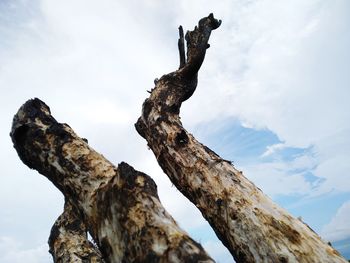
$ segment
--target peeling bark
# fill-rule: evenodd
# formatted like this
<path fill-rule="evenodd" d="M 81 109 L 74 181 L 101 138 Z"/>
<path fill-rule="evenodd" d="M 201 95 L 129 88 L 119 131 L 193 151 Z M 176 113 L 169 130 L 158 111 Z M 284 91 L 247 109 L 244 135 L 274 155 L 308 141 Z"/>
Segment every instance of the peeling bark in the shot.
<path fill-rule="evenodd" d="M 69 202 L 66 201 L 64 211 L 61 216 L 57 219 L 52 228 L 48 243 L 50 248 L 49 252 L 52 254 L 54 262 L 63 263 L 71 262 L 82 263 L 103 263 L 102 256 L 98 249 L 87 239 L 87 230 L 85 225 L 81 218 L 80 212 Z"/>
<path fill-rule="evenodd" d="M 224 160 L 214 152 L 199 142 L 183 128 L 179 115 L 181 104 L 191 96 L 197 87 L 197 73 L 204 59 L 211 31 L 219 27 L 221 22 L 217 20 L 211 15 L 202 19 L 193 31 L 189 31 L 186 35 L 187 47 L 187 60 L 184 64 L 183 37 L 182 28 L 180 28 L 179 50 L 180 56 L 180 68 L 176 71 L 163 76 L 156 82 L 149 98 L 145 100 L 142 110 L 142 114 L 135 126 L 139 134 L 147 140 L 149 146 L 155 155 L 159 164 L 175 186 L 191 201 L 195 204 L 215 231 L 218 237 L 229 250 L 237 262 L 347 262 L 339 253 L 326 243 L 304 223 L 293 217 L 286 211 L 274 203 L 228 161 Z"/>
<path fill-rule="evenodd" d="M 125 163 L 121 163 L 116 167 L 102 156 L 91 148 L 86 141 L 77 136 L 67 124 L 58 123 L 51 115 L 49 107 L 37 98 L 26 102 L 14 117 L 10 135 L 20 158 L 27 166 L 38 171 L 50 180 L 64 195 L 66 200 L 70 200 L 81 216 L 89 232 L 97 244 L 105 262 L 214 262 L 203 249 L 201 245 L 192 240 L 177 224 L 160 203 L 155 182 L 147 175 L 137 171 Z M 65 223 L 60 218 L 54 228 L 50 241 L 52 246 L 58 246 L 57 233 L 57 226 Z M 55 247 L 52 253 L 58 253 Z M 70 227 L 74 230 L 76 226 L 65 226 Z"/>

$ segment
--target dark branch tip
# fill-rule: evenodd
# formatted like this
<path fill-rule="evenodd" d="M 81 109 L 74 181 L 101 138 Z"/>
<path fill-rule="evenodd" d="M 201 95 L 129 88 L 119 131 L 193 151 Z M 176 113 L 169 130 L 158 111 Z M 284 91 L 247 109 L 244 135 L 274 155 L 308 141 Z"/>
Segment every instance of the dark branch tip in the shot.
<path fill-rule="evenodd" d="M 182 26 L 180 25 L 178 29 L 179 29 L 179 37 L 178 44 L 179 54 L 180 62 L 179 69 L 180 69 L 185 66 L 186 60 L 185 49 L 184 38 L 184 34 Z"/>
<path fill-rule="evenodd" d="M 183 28 L 181 24 L 178 29 L 179 29 L 179 34 L 180 38 L 183 38 L 184 34 Z"/>
<path fill-rule="evenodd" d="M 214 18 L 214 17 L 213 13 L 210 13 L 208 17 L 212 30 L 215 30 L 216 29 L 221 25 L 222 21 Z"/>

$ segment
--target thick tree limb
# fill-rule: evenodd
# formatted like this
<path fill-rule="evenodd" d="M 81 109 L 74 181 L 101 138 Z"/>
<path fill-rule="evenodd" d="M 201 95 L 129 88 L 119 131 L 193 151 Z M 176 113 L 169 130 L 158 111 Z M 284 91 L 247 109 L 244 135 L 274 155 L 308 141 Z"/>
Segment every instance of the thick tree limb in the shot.
<path fill-rule="evenodd" d="M 56 221 L 51 230 L 49 241 L 50 253 L 52 254 L 54 262 L 65 263 L 69 262 L 84 263 L 103 263 L 102 256 L 97 248 L 88 240 L 86 227 L 80 215 L 80 211 L 73 206 L 70 202 L 66 202 L 65 205 L 64 211 L 60 217 Z"/>
<path fill-rule="evenodd" d="M 239 171 L 208 148 L 200 143 L 182 127 L 179 114 L 181 104 L 193 94 L 197 84 L 197 73 L 203 61 L 211 31 L 217 28 L 221 23 L 210 15 L 199 21 L 199 25 L 194 30 L 186 34 L 187 46 L 187 63 L 178 70 L 164 76 L 158 81 L 149 98 L 144 102 L 141 116 L 135 126 L 140 135 L 145 138 L 156 157 L 159 164 L 175 186 L 192 202 L 196 205 L 215 231 L 218 237 L 229 250 L 237 262 L 346 262 L 337 251 L 321 240 L 321 238 L 306 225 L 275 204 Z"/>
<path fill-rule="evenodd" d="M 14 146 L 23 162 L 32 169 L 36 169 L 54 183 L 57 188 L 64 194 L 66 200 L 70 200 L 81 213 L 88 230 L 97 244 L 106 262 L 213 262 L 200 245 L 190 238 L 176 223 L 160 203 L 155 183 L 149 176 L 135 170 L 126 163 L 121 163 L 116 167 L 102 156 L 96 152 L 66 124 L 58 123 L 51 115 L 49 107 L 37 98 L 26 102 L 14 117 L 11 135 Z"/>

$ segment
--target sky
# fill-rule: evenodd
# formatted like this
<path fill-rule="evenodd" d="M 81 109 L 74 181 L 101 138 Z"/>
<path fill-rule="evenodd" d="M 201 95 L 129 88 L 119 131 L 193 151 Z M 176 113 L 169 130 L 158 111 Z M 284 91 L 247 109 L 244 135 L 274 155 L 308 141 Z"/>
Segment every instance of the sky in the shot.
<path fill-rule="evenodd" d="M 199 19 L 212 13 L 224 22 L 212 34 L 205 61 L 199 73 L 198 87 L 192 98 L 184 103 L 181 110 L 183 126 L 198 139 L 226 159 L 232 160 L 235 166 L 276 202 L 308 224 L 325 240 L 331 242 L 345 257 L 350 258 L 350 54 L 350 2 L 346 0 L 280 0 L 224 0 L 218 1 L 200 0 L 126 1 L 104 0 L 0 0 L 0 157 L 2 170 L 0 176 L 0 263 L 27 262 L 49 263 L 53 261 L 48 252 L 47 240 L 52 225 L 63 209 L 63 196 L 46 178 L 22 164 L 13 148 L 9 135 L 13 115 L 26 100 L 37 97 L 49 104 L 53 115 L 58 121 L 68 123 L 80 136 L 88 139 L 91 146 L 115 164 L 125 161 L 135 168 L 148 174 L 156 181 L 162 203 L 178 222 L 195 240 L 199 241 L 216 261 L 222 263 L 234 261 L 197 210 L 170 182 L 162 172 L 143 138 L 138 135 L 133 126 L 141 112 L 141 105 L 153 85 L 153 80 L 176 69 L 179 63 L 177 47 L 178 27 L 181 23 L 186 31 L 194 28 Z"/>

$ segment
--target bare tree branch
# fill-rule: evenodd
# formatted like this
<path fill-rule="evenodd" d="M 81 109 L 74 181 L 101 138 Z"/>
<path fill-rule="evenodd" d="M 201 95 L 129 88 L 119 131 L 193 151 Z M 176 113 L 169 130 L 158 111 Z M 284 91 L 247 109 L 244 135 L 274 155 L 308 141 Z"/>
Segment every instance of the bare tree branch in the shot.
<path fill-rule="evenodd" d="M 88 145 L 86 141 L 77 136 L 67 124 L 58 123 L 51 115 L 49 107 L 37 98 L 26 102 L 14 117 L 11 133 L 11 137 L 18 154 L 23 162 L 29 167 L 38 171 L 54 183 L 54 184 L 74 206 L 82 212 L 85 224 L 107 262 L 213 262 L 201 246 L 189 237 L 176 223 L 163 207 L 158 197 L 156 183 L 147 175 L 137 171 L 125 163 L 121 163 L 116 167 Z"/>
<path fill-rule="evenodd" d="M 53 225 L 49 239 L 50 252 L 53 256 L 54 262 L 67 263 L 67 262 L 86 263 L 103 263 L 102 256 L 98 249 L 88 240 L 86 227 L 81 217 L 81 212 L 69 202 L 65 202 L 64 212 L 59 217 Z"/>
<path fill-rule="evenodd" d="M 237 262 L 346 262 L 339 253 L 327 244 L 313 231 L 306 224 L 295 218 L 286 211 L 278 206 L 229 162 L 223 159 L 207 147 L 200 143 L 183 128 L 179 115 L 181 104 L 193 94 L 197 84 L 197 73 L 204 59 L 211 31 L 219 27 L 220 23 L 212 14 L 199 21 L 199 26 L 186 34 L 187 46 L 187 60 L 186 65 L 174 72 L 163 76 L 157 83 L 150 96 L 143 104 L 142 113 L 135 126 L 140 135 L 146 139 L 159 164 L 175 186 L 192 202 L 197 206 L 223 243 L 229 250 Z"/>

